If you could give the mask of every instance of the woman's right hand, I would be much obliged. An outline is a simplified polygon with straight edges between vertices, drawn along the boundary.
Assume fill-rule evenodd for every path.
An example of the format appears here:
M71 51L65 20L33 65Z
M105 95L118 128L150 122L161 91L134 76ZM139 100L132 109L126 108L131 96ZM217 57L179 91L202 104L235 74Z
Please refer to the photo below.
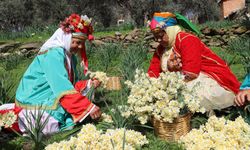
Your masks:
M172 52L170 55L170 56L167 63L168 70L171 72L181 71L182 63L181 62L181 58L177 57L174 56L176 55Z
M95 88L99 87L101 83L99 80L95 79L94 78L91 82L91 83L94 87Z

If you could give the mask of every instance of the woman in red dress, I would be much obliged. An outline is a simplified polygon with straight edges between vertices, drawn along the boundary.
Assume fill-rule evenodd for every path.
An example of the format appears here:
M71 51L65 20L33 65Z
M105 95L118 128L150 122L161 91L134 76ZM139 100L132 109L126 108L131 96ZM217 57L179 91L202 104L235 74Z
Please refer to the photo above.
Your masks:
M190 33L184 32L179 25L194 32L199 34L199 31L184 17L179 14L174 14L167 12L163 12L161 13L155 13L152 20L150 24L150 28L156 40L160 43L157 49L152 58L148 71L149 77L158 77L160 72L167 71L180 71L185 77L185 82L187 82L189 88L193 88L194 85L199 82L201 86L198 90L199 94L204 98L201 103L207 110L220 109L225 108L233 105L235 96L239 91L240 83L225 62L205 45L198 37Z

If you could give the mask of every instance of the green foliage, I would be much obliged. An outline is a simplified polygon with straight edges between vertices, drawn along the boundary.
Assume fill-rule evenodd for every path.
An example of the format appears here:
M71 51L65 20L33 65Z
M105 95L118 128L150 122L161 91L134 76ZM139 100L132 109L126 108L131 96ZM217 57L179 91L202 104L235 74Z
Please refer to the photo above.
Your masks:
M23 149L23 146L25 142L26 142L28 141L24 138L26 137L18 136L10 140L5 142L1 141L1 150L16 150ZM12 133L7 133L10 134Z
M75 127L71 130L62 131L54 134L52 135L46 135L45 138L44 145L46 145L51 144L55 142L59 142L66 139L70 139L71 135L72 136L78 135L76 134L79 133L82 127L83 126L77 126Z
M16 85L18 81L14 80L17 78L17 73L12 74L11 70L18 68L18 66L22 61L24 58L20 56L16 55L12 55L5 58L1 58L1 60L0 67L3 68L1 72L0 70L0 104L3 104L8 103L14 101L14 97L15 97L14 91L16 90ZM19 78L18 79L19 81Z
M14 102L14 98L17 87L19 84L20 80L29 64L31 63L32 59L28 58L19 57L13 56L15 57L10 57L10 59L1 59L4 60L0 62L0 68L3 68L1 69L0 70L0 75L2 86L3 91L6 91L3 93L7 94L5 98L2 98L1 96L0 100L4 100L2 101L3 103L10 102Z
M144 43L140 43L138 44L130 45L126 48L124 50L123 56L120 60L121 62L119 67L124 80L128 80L133 81L134 77L135 71L137 68L141 68L143 67L142 65L145 60L147 60L147 48L142 44Z
M40 107L36 109L35 109L34 113L30 113L28 114L26 110L25 118L28 123L28 125L24 125L26 124L20 119L19 120L23 125L27 133L27 138L28 138L33 141L34 145L34 149L41 149L44 145L44 137L43 130L47 124L49 120L49 116L43 120L43 118L45 110L40 111ZM34 119L34 123L33 121Z
M142 148L138 148L138 150L165 150L184 150L184 147L181 145L175 142L168 142L156 137L152 132L148 132L146 135L149 140L149 144L145 146Z
M109 128L132 128L133 125L135 120L133 117L127 118L126 118L122 116L122 112L126 109L127 98L127 94L123 89L119 91L104 91L106 90L98 91L102 93L96 93L98 97L95 98L99 99L99 103L98 106L102 102L104 103L103 110L105 112L112 117L113 122L112 123L102 122L98 123L97 127L103 130L105 130Z
M10 55L10 56L3 58L1 58L2 63L0 65L1 66L7 71L9 71L13 69L17 68L17 67L24 58L22 56L16 55Z
M89 58L89 67L91 71L103 71L110 75L122 76L125 80L133 78L135 69L138 68L146 67L148 64L147 60L151 58L151 54L149 57L147 53L147 48L142 44L144 43L140 43L138 44L131 44L127 46L126 46L119 44L107 44L103 46L99 47L94 47L88 46L87 50L87 54Z
M241 115L248 124L250 124L250 103L248 102L244 107L243 109L239 110L240 115Z
M230 41L229 44L229 49L240 56L241 58L241 64L243 64L246 71L246 72L250 72L250 49L249 51L250 47L250 41L249 37L241 37Z
M201 126L199 125L203 125L207 122L208 118L203 114L194 114L196 115L192 116L191 123L191 128L197 128L197 129Z
M10 76L9 77L6 73L1 75L0 76L0 105L8 103L12 100L14 99L14 95L12 95L10 94L12 89L13 89L14 85L14 84L11 79Z
M221 110L223 111L219 114L223 114L223 117L224 115L226 119L234 120L238 117L241 116L245 121L246 122L250 125L250 104L248 101L244 106L240 107L230 107L225 110Z
M230 66L231 69L234 74L235 74L239 81L243 81L247 73L245 70L245 69L244 65L240 64L234 64Z
M119 60L120 54L122 50L121 48L122 46L118 44L106 44L108 45L104 45L97 48L89 48L91 54L89 54L93 59L95 65L93 69L100 71L107 72L112 72L116 70L112 70L118 62ZM94 63L90 61L89 64L93 64Z
M245 26L249 31L250 27L250 21L249 17L245 16L245 19L242 20L241 25Z

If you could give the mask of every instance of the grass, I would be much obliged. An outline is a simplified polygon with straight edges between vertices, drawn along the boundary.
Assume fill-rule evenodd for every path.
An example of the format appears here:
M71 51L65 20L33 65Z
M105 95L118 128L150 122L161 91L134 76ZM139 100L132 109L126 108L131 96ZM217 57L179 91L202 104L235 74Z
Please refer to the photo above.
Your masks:
M228 20L225 20L221 21L217 22L219 21L209 21L203 24L198 25L198 28L201 29L205 27L208 27L214 29L221 29L219 28L229 29L234 25L238 23L233 21Z
M120 31L116 30L118 31L103 31L97 32L93 34L96 38L107 36L114 36L115 34L115 32L119 32L123 35L127 34L131 31L129 28L128 30L124 30Z
M26 27L23 31L0 31L0 43L3 42L14 42L12 41L19 42L37 42L46 41L54 32L58 27L58 25L54 24L55 25L45 26L47 27L39 26L35 25ZM131 23L127 23L119 26L115 26L107 28L105 28L101 26L95 26L93 35L97 38L104 36L113 36L117 31L123 34L127 34L128 33L132 30L134 29L134 25Z
M15 60L11 61L9 60L1 61L0 64L0 76L4 76L6 77L2 80L9 81L11 81L7 84L11 84L13 83L13 86L8 93L8 97L15 97L15 93L18 86L21 78L30 63L31 63L32 59L25 59L23 58L19 60ZM6 66L6 63L11 66L13 67L9 71L8 66ZM10 102L14 102L14 99L11 99ZM9 85L5 85L7 86Z

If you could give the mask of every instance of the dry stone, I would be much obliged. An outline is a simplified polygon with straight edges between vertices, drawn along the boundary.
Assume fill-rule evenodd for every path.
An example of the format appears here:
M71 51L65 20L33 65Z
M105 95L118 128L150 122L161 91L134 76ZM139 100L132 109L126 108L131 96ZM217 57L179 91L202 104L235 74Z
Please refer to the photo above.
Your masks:
M115 36L121 37L119 36L123 35L119 32L115 32Z
M39 49L42 45L42 43L36 43L38 42L34 43L29 43L21 45L21 46L18 48L22 50L23 49L30 50L35 49Z
M155 41L152 42L149 44L151 48L156 49L158 47L159 43L157 42L153 42Z
M15 42L11 43L6 43L2 45L0 45L0 53L13 52L15 48L16 49L21 43L19 42Z
M247 28L242 26L240 27L239 27L233 31L234 33L238 34L242 34L246 32L247 32Z

